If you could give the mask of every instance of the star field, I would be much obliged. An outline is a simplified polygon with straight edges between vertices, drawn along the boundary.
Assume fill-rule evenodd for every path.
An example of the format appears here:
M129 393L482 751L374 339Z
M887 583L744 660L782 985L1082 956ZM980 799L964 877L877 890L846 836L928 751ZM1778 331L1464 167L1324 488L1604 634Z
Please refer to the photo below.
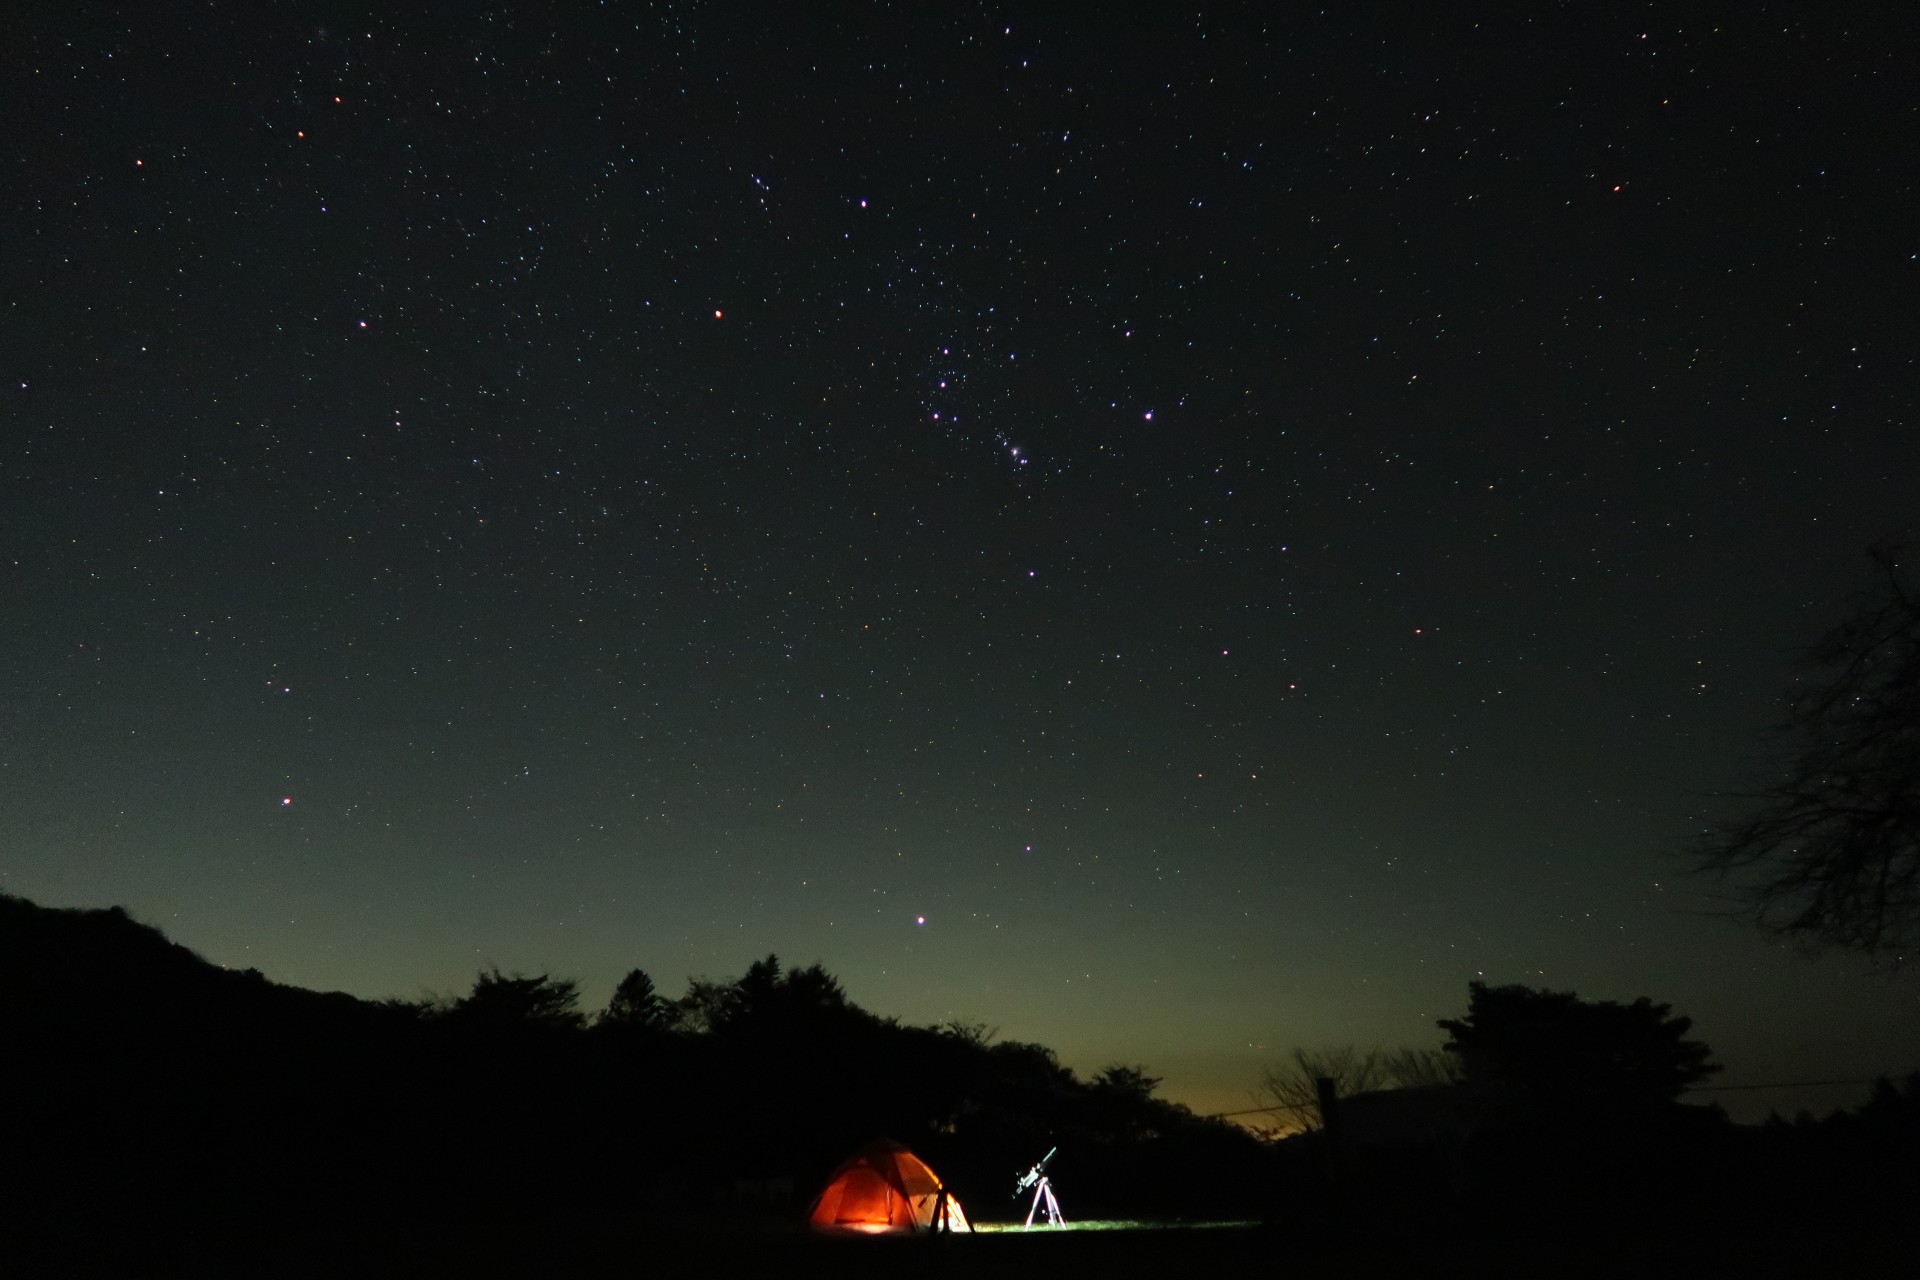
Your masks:
M985 6L540 5L444 10L203 3L81 13L40 5L7 19L0 284L0 886L53 905L121 904L221 963L369 996L463 989L481 964L578 976L592 1002L637 964L669 990L767 954L827 965L862 1005L915 1022L960 1017L1055 1046L1081 1070L1139 1060L1200 1109L1233 1109L1293 1044L1433 1042L1475 977L1674 1002L1742 1083L1907 1069L1920 1051L1914 995L1833 960L1813 966L1716 918L1723 896L1672 856L1724 792L1763 770L1793 651L1839 617L1874 540L1912 529L1916 478L1913 19L1886 6L1292 12L1253 6L1079 22Z

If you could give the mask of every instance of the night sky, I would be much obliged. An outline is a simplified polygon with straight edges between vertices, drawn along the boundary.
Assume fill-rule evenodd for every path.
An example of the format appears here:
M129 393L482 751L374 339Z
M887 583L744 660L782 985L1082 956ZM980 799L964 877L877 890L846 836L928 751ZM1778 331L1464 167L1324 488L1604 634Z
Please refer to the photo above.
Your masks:
M915 1023L959 1018L1053 1046L1080 1071L1137 1061L1198 1110L1236 1109L1295 1044L1437 1044L1474 978L1673 1002L1740 1083L1857 1078L1920 1064L1920 990L1843 957L1811 961L1724 918L1726 890L1687 875L1683 847L1728 792L1772 768L1792 659L1872 583L1866 547L1913 530L1920 476L1920 118L1912 83L1920 20L1908 4L1161 6L1153 19L1086 21L1001 5L47 3L0 19L0 886L54 906L119 904L220 964L368 997L464 992L482 966L577 977L593 1007L636 965L670 993L768 954L827 965L862 1006ZM1717 1095L1739 1116L1864 1097L1845 1089Z

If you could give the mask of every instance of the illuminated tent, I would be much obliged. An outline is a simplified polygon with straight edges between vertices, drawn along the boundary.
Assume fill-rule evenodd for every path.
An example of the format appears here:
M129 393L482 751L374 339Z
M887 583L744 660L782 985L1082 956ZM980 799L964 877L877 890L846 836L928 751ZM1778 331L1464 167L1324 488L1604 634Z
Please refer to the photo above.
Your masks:
M932 1170L905 1147L883 1139L868 1145L838 1167L812 1206L808 1220L818 1231L869 1234L972 1230L958 1201L949 1194Z

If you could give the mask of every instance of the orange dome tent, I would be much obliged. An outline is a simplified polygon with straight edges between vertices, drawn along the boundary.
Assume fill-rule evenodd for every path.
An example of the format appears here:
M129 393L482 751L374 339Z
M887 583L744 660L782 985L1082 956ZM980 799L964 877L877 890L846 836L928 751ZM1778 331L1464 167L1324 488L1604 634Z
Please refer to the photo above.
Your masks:
M810 1209L809 1220L815 1230L840 1233L876 1234L971 1230L960 1204L946 1189L936 1174L907 1148L883 1139L865 1147L838 1167Z

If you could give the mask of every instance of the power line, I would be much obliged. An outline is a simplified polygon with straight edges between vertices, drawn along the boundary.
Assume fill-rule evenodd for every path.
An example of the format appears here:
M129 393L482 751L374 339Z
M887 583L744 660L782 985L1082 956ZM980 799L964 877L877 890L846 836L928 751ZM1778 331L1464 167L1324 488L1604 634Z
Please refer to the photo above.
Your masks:
M1853 1080L1833 1080L1746 1084L1688 1086L1683 1092L1714 1092L1840 1086L1869 1085L1877 1083L1877 1079L1857 1079Z
M1740 1091L1824 1087L1872 1085L1888 1076L1867 1079L1829 1080L1739 1084L1686 1086L1682 1091L1686 1093ZM1278 1112L1292 1112L1310 1109L1313 1103L1294 1105L1274 1105L1204 1114L1201 1118L1231 1118L1240 1116Z

